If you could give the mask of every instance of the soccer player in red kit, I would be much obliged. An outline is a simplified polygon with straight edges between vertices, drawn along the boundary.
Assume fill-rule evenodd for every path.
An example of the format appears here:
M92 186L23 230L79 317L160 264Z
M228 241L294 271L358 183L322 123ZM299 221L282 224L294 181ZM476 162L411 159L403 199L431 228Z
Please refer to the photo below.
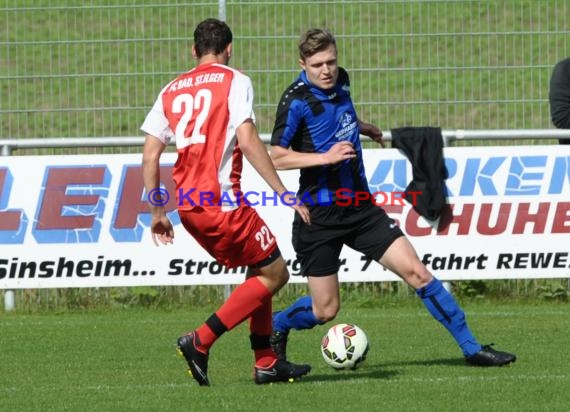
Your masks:
M143 154L143 172L145 188L148 193L160 187L160 157L169 141L175 139L178 157L173 169L173 178L176 184L178 212L184 228L219 262L230 268L247 265L248 271L245 282L236 288L225 303L198 328L180 337L177 342L178 351L186 358L191 376L203 387L210 384L207 374L209 349L222 334L249 318L251 347L255 355L254 380L258 384L294 380L308 373L311 368L307 365L297 365L278 359L271 348L269 340L272 330L272 296L288 281L289 273L273 234L253 208L239 199L243 154L276 194L286 199L288 192L278 176L254 124L253 90L250 78L228 66L232 51L232 32L226 23L215 19L206 19L195 28L192 54L197 60L197 66L174 79L163 88L141 127L145 135ZM154 243L171 244L174 237L173 227L158 199L154 197L149 204L152 215L151 231ZM310 223L309 211L293 199L288 199L285 204L290 204L305 222Z

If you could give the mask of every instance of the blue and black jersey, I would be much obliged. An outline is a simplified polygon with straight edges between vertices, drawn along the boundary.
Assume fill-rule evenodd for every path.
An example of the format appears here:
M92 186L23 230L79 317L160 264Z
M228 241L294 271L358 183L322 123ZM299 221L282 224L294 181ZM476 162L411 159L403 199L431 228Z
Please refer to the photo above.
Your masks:
M308 80L303 70L297 80L288 87L282 96L277 109L275 124L271 140L272 145L307 153L325 153L336 143L342 141L350 141L354 146L357 156L352 159L333 165L304 168L300 170L299 191L297 195L303 199L308 193L315 202L321 203L336 201L335 193L339 189L348 189L353 193L357 191L369 191L363 163L357 115L350 96L350 84L347 72L339 67L339 76L335 88L323 90L312 85ZM344 190L342 196L349 196L348 191Z

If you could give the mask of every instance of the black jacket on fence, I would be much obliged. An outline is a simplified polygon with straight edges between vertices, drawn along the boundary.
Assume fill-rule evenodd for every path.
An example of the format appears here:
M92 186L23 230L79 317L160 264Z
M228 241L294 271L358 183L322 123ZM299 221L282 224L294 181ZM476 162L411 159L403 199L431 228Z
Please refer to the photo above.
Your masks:
M449 176L443 158L443 145L441 127L404 127L391 130L393 147L399 149L406 155L412 166L412 180L406 188L406 192L421 192L420 196L406 195L406 199L420 215L430 220L438 219L447 205L444 180Z
M558 128L563 129L570 129L570 58L567 58L557 63L554 68L551 76L550 83L549 98L552 123ZM564 144L570 144L570 139L559 139L559 143Z

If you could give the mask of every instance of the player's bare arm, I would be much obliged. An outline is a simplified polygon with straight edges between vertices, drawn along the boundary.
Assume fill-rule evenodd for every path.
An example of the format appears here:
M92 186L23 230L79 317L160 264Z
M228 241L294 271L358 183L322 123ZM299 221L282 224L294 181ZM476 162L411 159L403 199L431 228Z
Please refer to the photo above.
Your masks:
M342 141L335 144L325 153L303 153L277 146L272 146L271 153L271 158L276 169L281 170L309 168L310 167L332 165L357 156L353 146L349 141Z
M160 157L166 146L166 145L157 138L147 134L145 137L145 141L143 149L143 158L142 162L143 178L146 193L150 193L152 190L160 187ZM173 226L167 216L164 207L157 203L153 204L149 202L149 206L152 214L152 218L151 229L153 242L157 245L159 240L162 244L172 243L174 236Z
M382 131L376 126L372 124L364 122L360 120L358 122L361 134L369 137L373 140L378 143L384 148L385 144L382 138L383 136Z
M264 145L259 136L255 125L250 119L240 125L236 131L237 138L241 151L259 174L276 193L280 196L288 192L277 173ZM287 198L286 202L294 204L291 207L299 214L304 222L310 224L310 217L308 209L303 205L298 205L293 201Z

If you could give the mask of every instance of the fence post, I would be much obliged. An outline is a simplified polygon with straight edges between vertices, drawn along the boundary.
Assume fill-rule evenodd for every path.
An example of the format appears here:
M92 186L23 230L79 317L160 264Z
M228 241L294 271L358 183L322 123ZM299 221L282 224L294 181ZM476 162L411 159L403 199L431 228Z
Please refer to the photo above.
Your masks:
M219 0L218 3L218 16L219 20L224 21L226 20L226 0Z
M9 312L15 309L15 294L14 290L5 290L4 293L4 300L5 312Z
M4 293L4 303L5 311L7 312L11 311L15 309L15 294L14 290L5 290ZM1 148L1 156L10 156L10 151L11 153L10 147L7 145L3 145Z

